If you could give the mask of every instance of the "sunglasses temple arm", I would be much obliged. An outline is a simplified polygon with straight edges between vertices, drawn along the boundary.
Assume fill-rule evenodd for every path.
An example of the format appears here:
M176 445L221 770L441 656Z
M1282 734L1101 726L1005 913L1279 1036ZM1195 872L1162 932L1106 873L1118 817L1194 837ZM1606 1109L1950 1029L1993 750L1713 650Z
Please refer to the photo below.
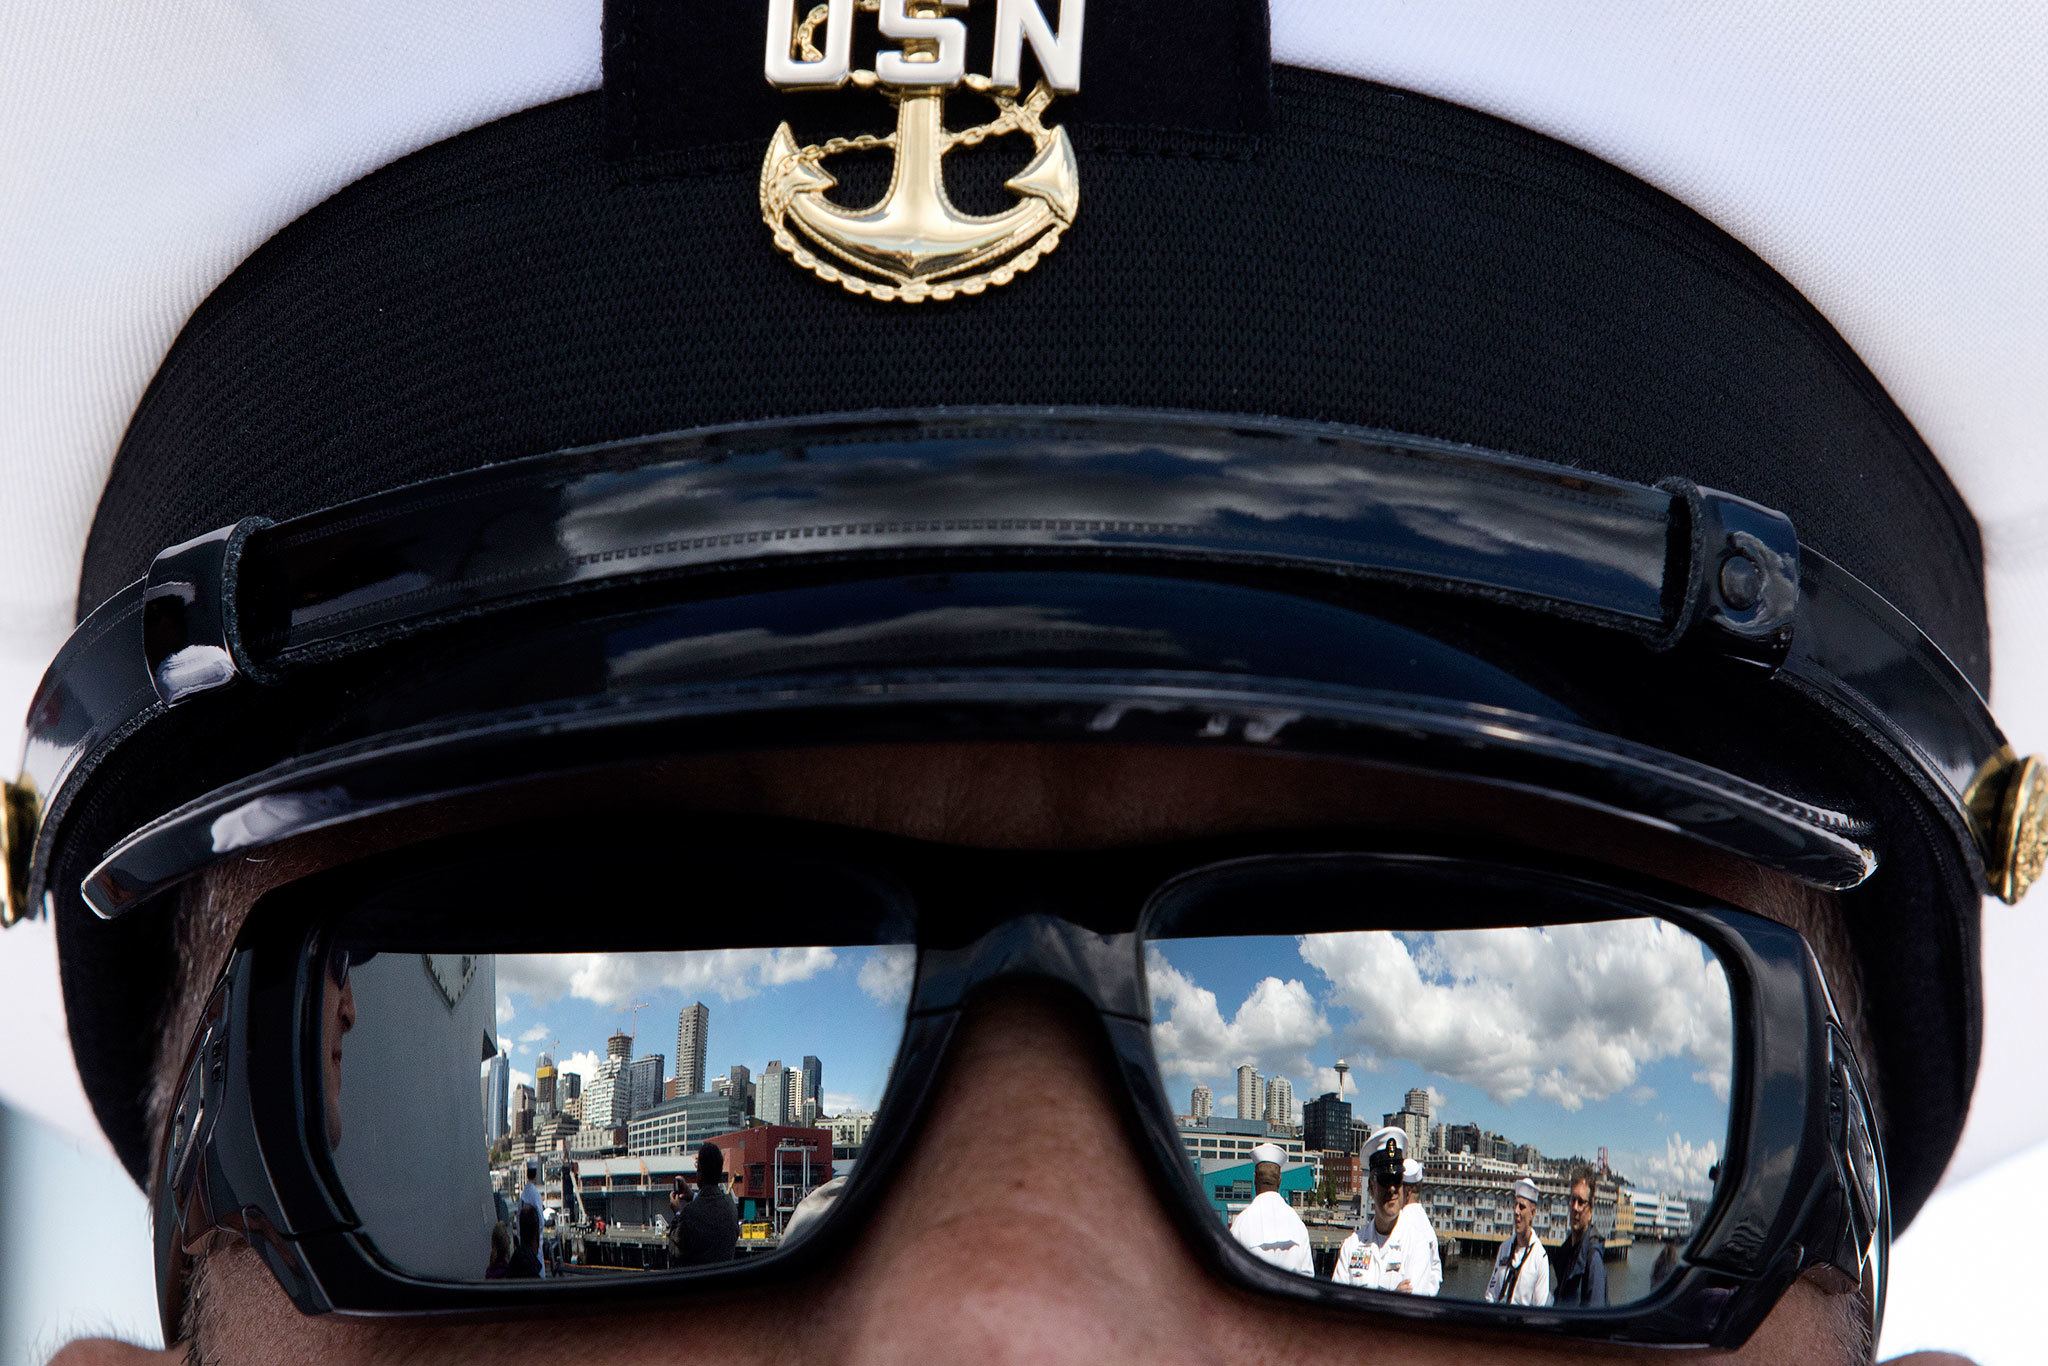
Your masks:
M224 974L205 1007L165 1123L154 1173L151 1210L160 1320L167 1346L183 1333L191 1266L213 1234L240 1236L258 1252L294 1303L307 1310L326 1307L296 1248L265 1209L276 1199L265 1180L246 1106L229 1092L246 1089L247 1067L234 1032L246 1023L247 971L239 961ZM268 1194L271 1199L252 1204L251 1193ZM246 1194L241 1187L252 1179L257 1184Z
M1827 1145L1834 1178L1815 1205L1806 1225L1809 1236L1800 1240L1808 1250L1801 1270L1834 1294L1864 1293L1871 1311L1873 1332L1882 1323L1891 1227L1887 1180L1877 1128L1859 1066L1838 1021L1831 1019L1826 1032Z

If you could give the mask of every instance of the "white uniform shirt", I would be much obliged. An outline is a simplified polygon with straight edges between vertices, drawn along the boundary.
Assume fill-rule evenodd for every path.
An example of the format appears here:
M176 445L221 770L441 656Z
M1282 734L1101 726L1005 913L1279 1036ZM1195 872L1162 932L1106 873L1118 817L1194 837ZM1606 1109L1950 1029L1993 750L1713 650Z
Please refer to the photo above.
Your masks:
M1435 1294L1440 1285L1440 1269L1436 1267L1435 1239L1425 1217L1419 1221L1410 1219L1405 1209L1390 1233L1382 1234L1369 1216L1341 1245L1331 1279L1335 1283L1396 1292L1404 1281L1410 1283L1409 1293Z
M1433 1297L1439 1293L1443 1281L1439 1243L1431 1221L1423 1204L1417 1203L1404 1208L1397 1221L1396 1235L1406 1238L1417 1251L1409 1258L1413 1294ZM1412 1226L1404 1234L1403 1225Z
M1231 1221L1230 1232L1236 1240L1262 1259L1276 1266L1305 1275L1313 1275L1313 1265L1306 1225L1278 1192L1268 1191L1259 1194Z
M1540 1240L1532 1235L1526 1249L1517 1249L1512 1236L1503 1242L1489 1279L1485 1297L1488 1303L1503 1302L1503 1288L1513 1276L1513 1289L1505 1301L1517 1306L1540 1307L1551 1305L1553 1295L1546 1252ZM1519 1262L1519 1275L1514 1273Z

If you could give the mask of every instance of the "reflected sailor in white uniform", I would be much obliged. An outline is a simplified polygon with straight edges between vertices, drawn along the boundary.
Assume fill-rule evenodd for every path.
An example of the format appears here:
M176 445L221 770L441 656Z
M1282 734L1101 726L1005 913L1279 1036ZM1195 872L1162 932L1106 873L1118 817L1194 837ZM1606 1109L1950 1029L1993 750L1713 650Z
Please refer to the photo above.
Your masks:
M1406 1209L1404 1199L1406 1179L1406 1134L1390 1126L1375 1132L1368 1141L1369 1167L1367 1216L1341 1246L1331 1278L1336 1283L1409 1294L1435 1295L1442 1281L1434 1234L1420 1208Z
M1408 1158L1404 1165L1404 1206L1397 1222L1397 1229L1402 1225L1411 1226L1411 1231L1402 1235L1420 1250L1410 1268L1413 1294L1433 1297L1438 1294L1442 1283L1442 1269L1439 1243L1430 1217L1421 1200L1421 1186L1424 1175L1422 1164L1413 1158Z
M1306 1275L1314 1275L1308 1234L1305 1224L1280 1192L1284 1151L1278 1146L1267 1142L1253 1148L1255 1197L1233 1220L1229 1228L1233 1238L1263 1260L1284 1269Z
M1540 1202L1540 1193L1533 1181L1525 1178L1514 1183L1513 1235L1502 1243L1489 1279L1485 1296L1486 1302L1535 1307L1548 1306L1552 1301L1552 1287L1545 1249L1533 1230L1534 1218Z

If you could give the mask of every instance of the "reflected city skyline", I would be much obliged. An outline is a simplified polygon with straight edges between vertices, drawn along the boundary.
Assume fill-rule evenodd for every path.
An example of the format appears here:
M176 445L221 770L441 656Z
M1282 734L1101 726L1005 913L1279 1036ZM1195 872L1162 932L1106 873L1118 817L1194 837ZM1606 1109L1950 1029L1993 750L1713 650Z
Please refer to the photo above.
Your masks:
M508 1091L532 1087L538 1109L542 1054L553 1062L558 1090L572 1074L583 1088L598 1080L619 1033L631 1038L629 1062L660 1057L661 1075L654 1099L670 1099L677 1076L680 1016L701 1004L710 1020L701 1040L703 1093L713 1092L740 1068L756 1091L771 1062L801 1070L803 1057L822 1058L821 1037L832 1039L832 1072L822 1093L810 1098L819 1116L876 1109L900 1034L914 951L904 945L622 953L582 953L498 956L497 1044L507 1060ZM650 1104L643 1090L630 1108L637 1112Z
M1673 926L1637 921L1532 929L1176 939L1151 945L1147 963L1161 1076L1177 1114L1195 1115L1203 1088L1211 1116L1304 1125L1307 1102L1334 1093L1375 1122L1402 1110L1411 1091L1427 1094L1434 1122L1472 1126L1548 1154L1592 1156L1604 1147L1612 1167L1650 1189L1691 1197L1704 1196L1725 1143L1732 1030L1725 975L1699 942Z

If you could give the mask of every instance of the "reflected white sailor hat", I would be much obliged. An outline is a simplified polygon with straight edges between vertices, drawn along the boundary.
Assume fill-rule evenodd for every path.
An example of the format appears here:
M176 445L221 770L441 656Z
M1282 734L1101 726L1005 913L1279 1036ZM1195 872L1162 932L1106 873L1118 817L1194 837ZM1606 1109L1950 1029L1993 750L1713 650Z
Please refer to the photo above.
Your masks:
M807 1236L823 1224L822 1217L843 1192L846 1184L846 1176L836 1176L813 1190L803 1198L792 1212L783 1232L783 1241L785 1245Z

